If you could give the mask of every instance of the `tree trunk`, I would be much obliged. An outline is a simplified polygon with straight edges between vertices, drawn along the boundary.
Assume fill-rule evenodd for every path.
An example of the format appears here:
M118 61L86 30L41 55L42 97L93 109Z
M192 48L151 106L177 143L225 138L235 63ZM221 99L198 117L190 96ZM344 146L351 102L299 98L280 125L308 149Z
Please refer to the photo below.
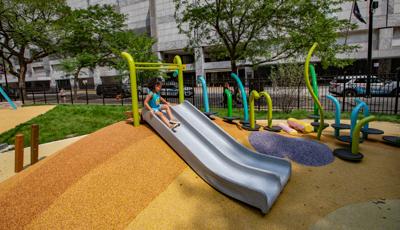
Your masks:
M19 90L23 91L22 92L22 95L26 100L27 96L26 85L25 81L27 69L27 64L25 63L21 63L20 61L20 67L18 79L18 84Z
M237 73L237 69L236 60L234 59L232 60L231 58L231 67L232 73L238 74Z
M75 72L74 77L74 100L77 101L78 97L78 86L79 74L81 69L79 67L78 70Z

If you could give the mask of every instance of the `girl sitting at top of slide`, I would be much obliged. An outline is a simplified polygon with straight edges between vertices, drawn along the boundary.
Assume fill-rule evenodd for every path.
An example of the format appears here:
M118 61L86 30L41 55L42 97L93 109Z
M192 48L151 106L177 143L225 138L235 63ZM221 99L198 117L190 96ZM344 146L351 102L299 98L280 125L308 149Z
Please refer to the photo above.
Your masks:
M171 112L170 105L170 103L160 96L160 92L162 87L162 82L159 78L155 78L150 81L149 86L150 91L145 99L144 104L146 108L150 111L152 115L156 114L168 127L172 129L180 125L179 121L176 120L173 116ZM168 120L166 116L163 114L162 110L166 111L170 120Z

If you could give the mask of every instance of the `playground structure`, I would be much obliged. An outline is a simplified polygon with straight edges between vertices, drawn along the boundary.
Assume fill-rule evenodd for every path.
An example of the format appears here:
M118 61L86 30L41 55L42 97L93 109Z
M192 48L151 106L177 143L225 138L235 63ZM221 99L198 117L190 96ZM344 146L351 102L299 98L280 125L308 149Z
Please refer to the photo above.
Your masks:
M153 115L144 107L141 112L142 118L183 158L200 177L215 188L227 195L260 209L263 214L267 213L288 181L291 174L291 163L284 159L253 152L242 145L213 122L204 114L187 101L184 101L183 74L184 67L178 55L174 59L174 64L158 63L135 63L131 54L123 52L122 56L127 60L129 67L132 92L132 106L134 126L139 126L139 120L136 81L136 70L146 70L159 69L178 70L179 104L171 107L172 114L180 121L180 125L176 130L172 130L158 117ZM230 75L236 80L242 93L243 103L245 110L244 123L248 122L247 99L243 86L236 74Z
M200 82L202 87L203 102L204 110L204 114L211 119L215 119L212 117L218 113L215 112L211 112L209 108L208 92L205 78L202 76L198 76L198 82ZM173 72L175 73L177 72ZM178 74L174 74L176 75Z
M319 93L318 89L317 76L315 70L314 65L310 64L309 69L309 70L311 74L311 79L312 87L313 91L318 99L319 101ZM314 120L311 124L314 128L314 131L317 132L320 125L320 123L318 122L320 118L319 113L319 109L318 105L315 100L314 103L313 115L308 116ZM323 129L327 128L330 125L326 123L323 124Z
M11 107L15 110L17 109L17 106L15 104L8 96L1 86L0 87L0 94L4 97Z
M232 94L230 90L229 89L225 89L224 92L224 96L226 96L227 100L227 115L223 117L223 120L228 123L233 123L234 120L236 120L240 119L240 117L234 116L232 116Z
M249 127L249 114L247 100L246 92L244 87L240 79L235 73L231 73L231 77L235 80L240 91L242 99L243 111L244 115L243 120L240 121L240 122L244 128Z
M324 111L322 106L316 93L311 85L309 76L310 66L310 62L312 55L314 51L318 45L318 43L314 43L307 55L304 70L304 74L306 86L313 99L315 107L314 108L314 112L316 107L318 111L319 118L319 125L317 131L317 139L320 140L321 138L322 132L325 127L324 118ZM317 119L317 118L318 117L314 118ZM316 79L315 82L316 84Z
M259 93L255 90L253 90L250 94L250 126L243 126L246 130L253 131L258 131L260 127L260 126L256 124L255 119L254 103L256 99L263 97L266 99L268 108L267 117L267 125L263 128L266 130L274 132L278 132L283 129L279 126L272 126L272 115L273 111L272 100L269 94L265 91Z

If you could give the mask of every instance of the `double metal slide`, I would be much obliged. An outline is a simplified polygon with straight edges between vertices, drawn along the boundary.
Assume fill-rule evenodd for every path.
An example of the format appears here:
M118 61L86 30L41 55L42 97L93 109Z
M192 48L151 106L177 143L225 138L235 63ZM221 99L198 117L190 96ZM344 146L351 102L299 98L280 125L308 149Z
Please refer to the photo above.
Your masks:
M264 214L267 213L288 181L291 173L291 166L290 162L284 159L265 155L251 150L239 143L189 102L185 101L184 103L172 106L172 112L176 119L180 121L181 125L174 130L169 129L157 116L152 116L148 110L142 109L142 117L186 162L202 179L219 191L229 196L260 209Z

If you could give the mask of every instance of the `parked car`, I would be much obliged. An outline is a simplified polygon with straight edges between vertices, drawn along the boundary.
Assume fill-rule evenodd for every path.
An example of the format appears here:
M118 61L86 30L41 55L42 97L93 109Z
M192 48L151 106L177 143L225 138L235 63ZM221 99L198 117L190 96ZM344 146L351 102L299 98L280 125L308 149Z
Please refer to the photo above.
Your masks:
M371 85L371 90L370 88L371 95L380 96L396 96L396 92L400 97L400 87L397 91L397 82L395 81L389 81L385 83L381 86L376 86L372 87ZM364 95L366 92L366 87L356 87L357 94L362 95Z
M160 92L161 96L168 98L169 97L179 97L179 90L176 85L171 85L166 84L165 86L164 84ZM189 97L193 96L194 92L193 88L185 86L184 89L184 95L185 97Z
M117 97L115 96L120 95L123 97L129 97L130 95L130 91L126 85L114 84L107 84L105 85L98 85L96 89L96 94L100 96L107 97Z
M361 75L359 76L342 76L336 77L330 82L329 91L330 93L338 95L354 96L358 95L363 94L362 90L359 89L366 88L367 80L367 76L365 75ZM371 92L373 88L374 89L382 87L385 85L384 81L383 81L375 76L371 76L370 82L371 86Z

